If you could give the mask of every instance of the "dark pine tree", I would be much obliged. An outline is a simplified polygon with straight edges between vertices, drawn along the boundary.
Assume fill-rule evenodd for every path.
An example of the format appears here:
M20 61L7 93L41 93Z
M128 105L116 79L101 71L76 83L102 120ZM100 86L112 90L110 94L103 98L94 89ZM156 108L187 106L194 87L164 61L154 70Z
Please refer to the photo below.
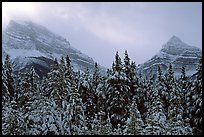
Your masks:
M6 84L5 87L7 87L10 97L10 100L16 100L17 96L16 98L17 95L15 93L15 89L14 76L12 67L9 55L6 55L5 61L4 64L4 69L6 78L5 83Z
M202 57L199 61L199 63L196 74L196 79L194 80L193 87L193 91L194 95L192 97L193 101L192 116L193 129L193 133L196 135L202 135L202 109L203 111L202 106Z
M121 59L118 54L118 52L117 51L115 58L115 62L113 63L112 70L113 68L112 73L109 77L107 81L107 87L106 94L107 102L106 100L107 106L107 111L108 111L110 116L111 122L114 128L117 128L119 124L120 126L124 125L126 120L127 120L128 114L128 97L129 87L130 86L126 85L127 81L126 82L127 78L125 74L122 69L123 63L122 65Z

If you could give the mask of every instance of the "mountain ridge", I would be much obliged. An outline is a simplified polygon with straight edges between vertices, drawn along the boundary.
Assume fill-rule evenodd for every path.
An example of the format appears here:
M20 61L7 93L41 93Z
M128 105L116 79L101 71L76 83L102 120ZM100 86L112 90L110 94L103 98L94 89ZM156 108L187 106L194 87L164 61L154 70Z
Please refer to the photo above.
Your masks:
M43 64L48 64L40 57L45 57L49 59L54 60L56 57L59 61L63 55L64 58L67 54L68 54L72 62L71 64L76 72L77 71L79 70L84 71L88 68L91 70L93 70L95 62L92 58L73 47L72 47L67 39L50 31L46 28L30 21L26 21L22 22L11 20L7 27L3 33L2 40L2 58L5 58L5 55L8 54L10 55L13 62L14 66L14 70L17 71L23 70L26 66L30 66L33 63L35 63L42 66L45 68L48 66L43 66ZM104 72L107 68L100 66L100 69ZM17 64L24 64L23 66L19 67L19 65ZM32 58L34 57L38 57L36 59ZM40 64L38 63L41 62Z

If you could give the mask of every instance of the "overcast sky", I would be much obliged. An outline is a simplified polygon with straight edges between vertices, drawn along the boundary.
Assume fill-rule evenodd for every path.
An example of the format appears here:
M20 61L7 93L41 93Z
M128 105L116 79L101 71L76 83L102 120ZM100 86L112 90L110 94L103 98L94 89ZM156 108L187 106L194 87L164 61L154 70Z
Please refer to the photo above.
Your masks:
M162 3L156 2L151 3L149 2L139 2L127 3L123 2L119 3L114 2L102 3L99 2L93 3L88 2L84 3L79 2L75 3L63 3L39 2L41 3L4 2L2 5L2 27L5 28L10 19L19 20L29 20L42 25L54 32L66 38L70 43L74 47L93 58L98 63L106 67L111 67L116 51L118 51L122 59L126 48L127 48L130 58L138 64L143 63L149 59L158 52L165 43L174 35L178 37L187 44L202 48L202 2L174 2L166 2Z

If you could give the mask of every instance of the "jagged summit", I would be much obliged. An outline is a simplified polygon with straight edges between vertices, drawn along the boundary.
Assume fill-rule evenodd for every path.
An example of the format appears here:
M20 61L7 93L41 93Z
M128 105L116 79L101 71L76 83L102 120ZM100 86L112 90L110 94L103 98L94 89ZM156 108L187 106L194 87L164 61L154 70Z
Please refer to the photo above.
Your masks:
M182 40L178 37L174 35L169 39L169 41L167 42L178 43L182 42Z
M163 45L161 50L160 51L160 52L164 52L171 55L180 55L187 50L191 50L195 51L196 49L196 51L200 50L199 48L192 46L189 45L185 43L179 38L175 36L172 36L167 43Z
M140 72L145 74L149 74L151 72L155 74L157 74L157 65L160 64L164 72L165 71L166 71L168 67L169 63L171 63L175 72L175 74L180 74L182 65L183 66L186 67L186 71L187 75L191 75L196 72L196 70L200 57L202 56L201 49L197 48L198 47L191 46L185 43L179 38L177 36L173 36L166 42L168 43L164 44L159 52L149 60L145 62L146 63L140 65Z
M194 46L191 46L182 41L179 37L173 35L167 42L168 43L166 43L161 47L163 48L167 48L171 47L178 48L194 48Z

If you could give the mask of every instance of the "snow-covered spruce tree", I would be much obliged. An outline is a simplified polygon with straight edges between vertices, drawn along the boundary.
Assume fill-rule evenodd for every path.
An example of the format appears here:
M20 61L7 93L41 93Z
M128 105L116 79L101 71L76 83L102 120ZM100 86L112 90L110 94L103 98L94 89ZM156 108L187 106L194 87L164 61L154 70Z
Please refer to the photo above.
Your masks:
M101 130L101 134L107 134L108 130L107 132L108 128L107 130L106 126L107 128L106 123L107 116L106 105L107 107L106 102L106 96L107 80L107 75L105 76L98 75L100 76L98 80L96 81L99 81L98 84L97 88L95 92L96 98L96 110L95 115L97 115L97 120L101 121L102 125L103 125L103 129ZM95 121L91 122L94 123L94 122ZM95 120L96 122L96 117ZM101 126L100 124L99 126Z
M92 130L90 130L89 135L112 135L113 133L113 131L112 124L111 124L109 116L105 119L104 118L105 113L101 111L102 112L99 112L96 114L94 119L91 125L92 126Z
M159 96L160 95L162 103L163 103L164 107L164 112L166 116L168 112L168 110L170 96L167 88L165 83L165 79L162 72L160 63L158 66L157 75L156 83L156 87L158 91Z
M193 89L194 89L194 85L193 82L194 84L193 80L189 79L189 84L187 90L188 90L186 94L185 100L186 104L185 103L184 108L186 108L184 111L184 117L185 123L190 123L190 126L193 127L193 111L195 111L194 105L195 99L196 101L195 94L195 93Z
M8 91L8 89L7 84L8 86L6 79L6 74L5 69L3 63L2 61L2 108L6 102L9 102L10 96L9 98L10 95Z
M183 118L183 113L184 109L182 105L182 100L183 94L181 90L179 88L174 78L174 72L173 72L171 64L170 63L167 76L167 80L169 92L170 98L169 100L168 115L169 128L167 130L167 134L176 135L178 135L191 134L191 130L192 130L189 126L189 125L185 127L184 122L182 116Z
M101 99L102 96L100 96L101 90L105 90L104 91L106 90L102 89L103 85L101 84L102 82L102 77L100 73L99 68L97 63L95 63L94 72L92 77L91 88L93 91L94 98L93 102L94 102L96 106L95 107L96 110L95 111L96 114L102 110L100 109L102 104L100 103L103 103L98 101L103 101L103 98Z
M19 101L20 97L24 96L23 95L21 91L22 88L21 83L22 85L23 76L21 72L18 72L18 74L16 74L14 79L15 81L15 92L17 95L17 99L16 100L17 106L21 107L20 106L19 102L20 103Z
M135 90L134 86L136 85L133 85L137 83L133 83L133 78L134 78L137 76L133 74L135 74L135 70L133 69L136 69L135 63L132 62L132 66L131 67L130 60L130 59L128 55L127 50L125 50L124 65L123 70L127 78L127 80L125 82L127 83L124 83L130 87L130 90L128 92L129 97L128 101L130 101L127 103L131 104L132 97L134 96Z
M33 67L31 67L31 69L27 72L26 72L21 75L20 74L17 76L21 77L21 80L16 79L18 80L16 81L19 82L17 86L17 89L15 90L20 90L16 92L18 92L18 102L19 106L25 109L26 109L26 108L29 103L29 101L32 105L32 101L35 100L35 96L37 95L38 85L38 79L39 77L35 71Z
M9 55L6 55L5 61L4 63L4 67L5 81L5 85L6 83L5 88L6 86L9 93L10 100L14 100L16 99L15 88L14 80L14 76L12 68L12 66Z
M202 135L202 57L199 62L198 69L197 67L196 77L193 83L193 91L194 95L192 96L193 104L192 112L190 113L192 113L193 133L196 135Z
M187 77L188 78L186 75L185 67L183 65L181 68L181 74L179 80L179 86L183 93L184 93L184 98L185 96L187 91L188 85Z
M102 112L97 112L99 113L95 114L95 117L92 124L92 129L91 134L96 135L107 135L107 130L108 130L106 126L105 127L106 121L104 118L105 113L101 111Z
M141 107L139 108L143 107L144 102L144 98L143 98L144 96L142 95L143 91L142 88L139 87L139 82L136 71L136 66L135 62L131 61L130 63L130 59L128 55L127 50L125 50L124 65L123 70L127 78L126 83L126 85L128 85L130 89L129 88L128 97L129 97L128 100L129 101L128 104L131 105L132 98L136 95L137 103L138 105L142 105L138 107Z
M62 101L67 98L68 94L68 91L65 91L65 83L64 85L65 80L64 75L64 71L62 74L62 64L59 64L56 59L55 59L53 67L51 70L52 71L48 73L48 84L47 89L45 89L47 93L48 91L48 96L49 98L53 98L57 105L61 108L62 108Z
M164 107L157 89L153 88L152 97L152 99L149 105L149 106L146 119L145 131L144 131L146 135L165 135L166 133L166 128L167 124L166 117L164 111Z
M101 81L101 76L98 65L99 64L95 63L94 70L94 72L92 76L92 80L91 84L92 82L91 89L93 89L94 93L98 92L97 91L98 86Z
M71 84L71 81L76 80L72 77L75 75L73 69L73 68L71 64L71 61L68 54L66 57L65 70L65 77Z
M13 99L11 102L7 102L6 105L5 103L2 109L2 134L5 135L23 135L24 133L23 127L24 123L23 117L21 111L20 112L15 101Z
M106 83L107 85L106 78L107 80L106 76L105 76L101 77L101 78L100 82L96 91L97 100L96 101L96 113L101 113L104 115L100 115L102 120L106 120L107 118L106 105L107 107L106 102L106 87L107 87Z
M30 85L29 76L29 72L24 72L23 74L22 72L21 79L22 80L17 80L20 82L18 86L20 88L16 89L19 90L18 93L18 101L17 101L19 105L21 108L25 108L25 105L29 100L32 95L32 92L30 92Z
M132 99L135 95L136 102L138 107L138 109L141 113L143 115L145 111L145 106L144 108L145 102L144 93L145 91L143 85L144 85L143 82L140 82L138 76L137 78L137 73L136 66L135 62L131 61L131 64L129 60L130 60L127 53L125 51L125 60L124 58L125 70L126 76L128 80L127 79L127 84L130 88L128 95L129 98L127 99L129 100L128 105L131 106L132 100ZM143 80L141 79L140 79L141 81Z
M68 135L73 134L77 134L74 132L72 133L70 128L71 126L71 121L70 116L73 115L70 111L70 107L71 103L69 102L72 97L71 98L71 93L73 93L73 91L77 90L76 87L75 80L73 76L73 70L71 64L71 60L70 60L68 55L66 56L66 60L65 62L63 57L62 57L59 64L55 59L54 65L51 71L48 75L48 80L44 85L45 92L49 93L45 94L45 103L47 113L44 113L42 131L43 134L55 134L64 135L64 134ZM51 106L47 106L47 104L51 104ZM48 95L48 98L46 98L47 95ZM47 82L48 86L46 84Z
M62 86L63 86L62 90L64 91L65 98L63 99L67 100L70 98L68 98L71 91L72 91L72 87L73 83L75 86L76 84L74 77L74 73L73 69L71 65L71 61L68 55L66 56L66 60L65 67L64 65L63 62L64 61L60 61L62 62L60 65L61 66L64 66L64 67L64 69L66 70L61 69L60 74L62 74L62 76L61 76L63 81L62 82ZM62 68L63 68L63 67L60 67Z
M106 89L106 76L104 76L102 77L99 70L97 63L95 63L95 67L94 72L92 79L92 86L94 97L94 103L96 104L95 109L95 114L99 115L100 119L104 121L107 117L106 108L106 91L105 93Z
M65 82L65 91L68 91L68 97L67 99L63 101L63 103L62 108L63 106L62 114L61 114L64 132L63 134L69 135L88 134L88 130L86 126L87 124L86 118L84 113L85 109L85 107L82 101L82 99L79 89L77 89L77 85L75 80L73 76L74 74L73 69L71 65L71 61L67 55L66 59Z
M65 87L64 83L65 79L64 77L65 67L64 59L62 57L59 64L56 58L54 61L54 63L52 67L50 73L49 71L47 80L43 80L43 98L44 102L40 102L39 106L44 104L43 108L46 107L42 115L44 115L42 118L43 123L42 124L41 129L42 134L46 135L49 134L59 134L63 133L61 126L61 123L60 124L60 126L57 122L63 122L62 121L61 116L62 114L63 100L67 99L68 93L68 91L65 91Z
M87 68L85 73L83 75L83 81L81 85L80 86L79 91L81 94L83 103L84 103L86 110L85 109L85 114L87 119L88 129L91 130L91 123L93 122L95 114L96 108L96 100L95 102L96 96L93 89L91 88L92 86L92 77L93 77L90 73L88 68Z
M189 84L187 79L188 77L186 75L185 68L183 65L181 69L181 74L179 80L178 85L180 89L183 94L182 101L182 103L183 107L186 103L185 100L186 100L186 96L188 89L188 84Z
M33 66L30 71L27 72L22 75L19 72L18 77L19 78L16 78L15 82L16 87L15 92L16 94L17 92L15 102L18 108L17 108L20 114L23 119L24 120L21 120L23 124L21 124L21 134L30 134L30 128L32 127L33 123L31 124L27 118L30 114L31 116L31 111L30 109L32 105L33 107L33 102L37 100L36 97L37 94L38 96L37 89L38 91L37 77L38 77L35 72L33 68Z
M106 99L107 107L107 111L108 111L110 116L111 122L114 128L117 128L117 125L120 124L121 126L124 125L128 115L128 107L127 109L128 103L128 97L129 87L126 83L127 78L122 69L122 64L121 59L118 54L118 52L117 51L115 58L115 62L113 63L112 70L113 68L112 73L109 77L107 81L108 83L106 92L107 92L106 96L107 100Z
M193 94L193 90L192 92L190 86L192 86L192 85L188 79L189 79L186 75L185 67L183 66L182 65L181 72L181 73L178 84L179 88L183 94L181 102L182 102L182 105L184 109L183 115L184 123L185 126L189 126L190 124L190 106L191 108L193 104L191 100L189 99L192 98L191 94Z
M45 91L48 81L46 81L45 76L41 82L42 83L38 83L39 81L36 79L38 81L37 83L37 90L35 91L33 96L31 96L25 100L21 107L19 108L22 113L23 119L23 124L22 130L23 128L23 134L28 135L46 135L52 133L54 133L53 129L57 127L54 124L53 116L54 106L53 108L54 101L49 98L48 97ZM20 85L25 85L22 83L25 83L24 80L29 80L28 73L27 76L25 74L23 75L19 75L20 80L19 78L20 83L18 89L23 89L19 91L23 91L24 91L25 87ZM22 103L23 99L23 92L20 94L19 95L19 99ZM33 74L31 73L29 72L29 74ZM31 85L33 84L28 84Z
M77 90L75 81L73 77L74 73L71 64L71 59L70 61L68 54L66 57L66 61L65 63L63 57L62 57L59 65L56 61L53 70L47 75L52 77L48 77L49 79L48 83L52 85L50 86L54 86L51 89L51 96L49 96L50 100L54 100L53 104L58 104L56 105L58 106L53 109L52 110L53 124L55 125L56 129L57 130L52 133L57 134L71 134L71 133L68 127L69 123L70 123L69 118L69 106L68 106L70 98L71 98L71 92L72 94L73 90ZM47 89L49 93L50 91L50 87L48 87Z
M167 73L165 77L164 78L161 72L161 68L159 66L158 69L158 76L159 74L158 79L159 83L158 87L159 89L159 93L161 96L162 101L163 101L165 113L165 114L169 115L167 114L168 112L169 107L170 103L169 101L170 99L170 94L174 91L172 90L176 90L176 89L172 87L175 87L175 83L174 74L171 63L170 63L168 67ZM168 117L167 118L168 120Z
M87 131L83 129L87 129L86 124L85 118L86 119L84 111L85 111L85 107L82 101L82 100L81 96L79 92L76 88L76 86L74 83L72 86L72 89L69 96L68 104L65 110L66 110L65 112L67 115L66 120L67 122L65 126L66 126L66 130L65 134L72 135L80 135L85 133L83 132Z
M35 131L32 133L39 135L61 135L62 133L59 128L57 124L58 123L56 123L58 119L56 119L62 115L58 114L60 113L59 108L59 107L55 102L53 98L49 98L44 96L42 96L41 100L36 104L38 104L38 108L37 109L33 111L33 118L36 125L35 126ZM58 122L62 122L60 121L58 121Z
M82 74L81 71L77 71L76 73L75 71L73 76L75 77L73 77L76 84L76 88L79 90L80 87L83 82Z
M140 102L137 103L139 103L138 107L139 105L138 109L140 112L140 113L142 116L143 121L145 122L145 120L147 116L148 110L151 106L151 104L153 101L153 91L154 87L155 83L154 85L153 75L150 75L152 74L151 72L149 77L150 78L144 78L142 81L144 82L140 82L139 87L141 93L140 94Z
M132 103L129 110L130 114L130 117L127 119L124 131L124 134L131 135L143 135L144 133L143 127L144 125L141 115L137 108L137 104L135 98L133 98Z
M138 81L139 77L138 79L137 75L136 71L137 72L136 68L137 70L135 62L132 61L130 65L130 79L129 77L130 81L130 93L132 93L132 96L136 95L136 91L139 86Z
M96 114L94 119L91 125L92 126L92 130L90 131L90 135L111 135L113 134L112 123L111 125L109 116L106 120L105 118L104 120L105 114L102 110L101 112L99 112Z
M184 121L182 117L182 109L181 112L178 113L177 108L173 108L169 113L168 126L166 130L167 131L167 135L192 135L192 127L191 129L190 125L186 125L185 126Z

